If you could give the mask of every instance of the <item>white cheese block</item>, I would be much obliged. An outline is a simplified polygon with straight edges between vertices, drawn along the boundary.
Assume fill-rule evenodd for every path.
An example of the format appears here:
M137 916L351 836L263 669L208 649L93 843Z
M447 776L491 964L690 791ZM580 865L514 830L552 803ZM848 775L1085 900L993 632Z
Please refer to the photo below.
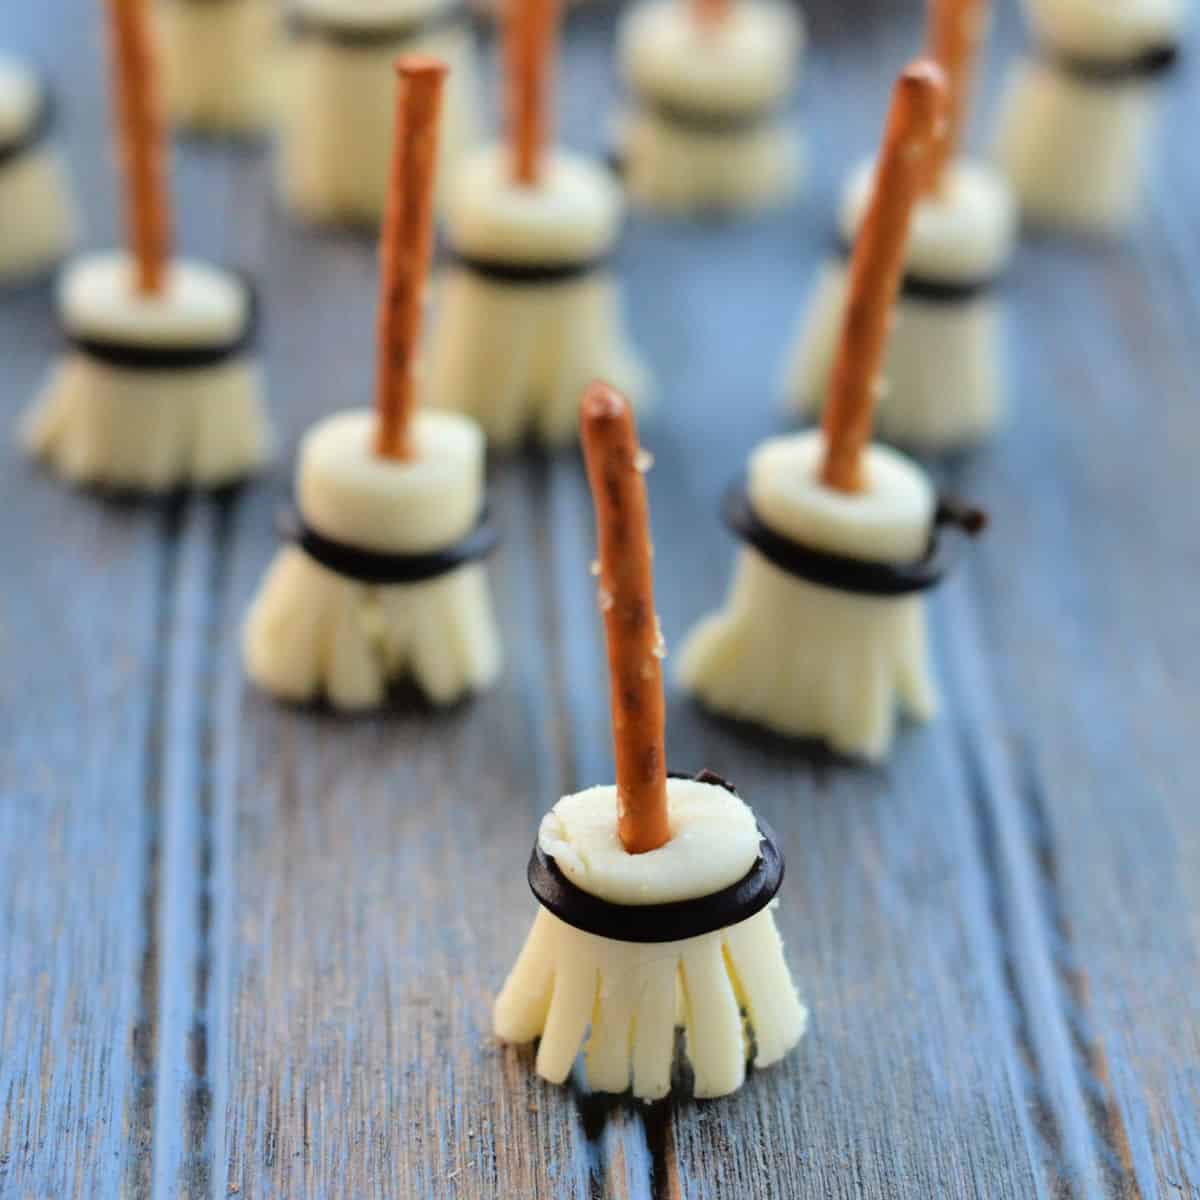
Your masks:
M514 182L509 151L501 145L490 145L469 156L456 175L447 214L447 227L452 247L461 253L507 264L585 262L610 251L616 243L624 213L620 190L605 167L563 149L548 154L538 181L533 187Z
M602 899L622 905L645 905L692 899L715 893L745 877L758 858L761 839L752 810L739 798L718 785L682 779L667 780L670 841L654 851L633 855L623 849L617 831L617 787L600 786L562 798L542 820L538 837L539 845L576 887Z
M296 498L304 520L325 537L367 550L388 553L419 553L452 545L469 532L478 520L483 498L485 442L477 424L454 413L417 411L411 429L415 457L402 461L381 458L373 450L377 419L371 409L340 412L322 420L306 434L300 448Z
M135 264L127 252L114 250L82 256L67 267L60 280L58 296L61 318L67 330L81 337L124 345L160 348L187 348L218 344L235 339L244 327L249 314L245 282L221 268L193 260L175 259L168 265L163 291L146 295L136 290Z
M925 472L913 461L889 447L873 444L866 449L863 467L865 486L861 492L847 493L828 487L818 479L826 441L819 430L769 439L755 450L750 459L748 487L752 505L759 518L781 536L814 548L870 561L903 562L919 558L926 550L937 498Z

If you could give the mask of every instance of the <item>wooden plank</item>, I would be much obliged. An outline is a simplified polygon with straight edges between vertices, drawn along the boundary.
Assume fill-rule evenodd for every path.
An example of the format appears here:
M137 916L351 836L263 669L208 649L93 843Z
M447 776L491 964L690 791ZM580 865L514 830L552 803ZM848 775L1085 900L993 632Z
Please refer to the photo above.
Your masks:
M0 576L0 726L8 732L0 762L0 1171L0 1193L69 1197L114 1194L123 1175L138 1176L137 1155L145 1146L152 1088L154 947L147 935L155 901L153 775L159 745L153 706L161 693L159 596L172 561L164 543L165 520L152 513L103 504L34 473L6 436L0 470L6 565ZM39 291L20 301L5 300L0 342L6 385L0 408L6 429L38 379L52 344L45 332L47 294Z
M0 761L0 1195L84 1197L139 1193L146 1186L154 1089L156 949L151 933L158 889L155 776L162 746L157 710L163 692L162 599L175 565L169 540L178 512L118 504L65 488L22 458L11 431L58 348L49 279L0 295L0 504L5 562L0 578L0 727L6 734ZM57 131L78 181L88 181L88 244L109 244L115 225L103 105L94 102L102 87L93 27L81 0L57 22L47 22L41 4L5 5L5 48L27 55L49 72L64 116Z
M1193 594L1199 578L1189 517L1200 498L1189 458L1200 434L1195 404L1198 249L1189 218L1199 195L1194 163L1167 157L1148 223L1129 246L1105 252L1048 243L1030 248L1020 261L1014 298L1021 355L1017 418L1002 451L963 468L962 480L989 500L1000 518L981 553L974 580L984 649L998 708L997 729L1013 760L1010 801L1036 850L1043 920L1053 935L1057 976L1079 1070L1087 1082L1091 1125L1113 1193L1146 1197L1200 1194L1200 1085L1191 1066L1200 1050L1200 1018L1189 983L1200 957L1195 928L1200 870L1190 745L1200 711L1200 640ZM1182 141L1197 99L1197 82L1185 75L1172 98L1173 128Z

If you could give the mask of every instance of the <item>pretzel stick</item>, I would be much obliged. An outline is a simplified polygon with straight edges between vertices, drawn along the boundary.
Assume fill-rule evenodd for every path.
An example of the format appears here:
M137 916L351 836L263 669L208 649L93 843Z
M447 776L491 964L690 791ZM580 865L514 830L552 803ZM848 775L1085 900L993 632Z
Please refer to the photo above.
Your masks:
M653 597L652 556L645 484L637 462L638 442L632 411L624 399L609 386L595 382L586 393L581 407L581 436L588 477L596 513L601 595L606 631L617 783L619 837L627 853L638 854L656 849L669 840L664 741L665 716L658 629Z
M894 88L883 144L876 168L873 193L855 243L849 271L849 291L823 424L827 443L819 479L828 486L844 492L862 491L861 455L871 436L878 372L886 344L891 310L902 274L911 214L921 190L944 101L946 83L940 67L928 60L919 60L905 69Z
M693 0L693 10L696 21L702 28L711 29L716 28L725 21L728 15L730 6L730 0Z
M944 134L935 144L926 178L926 191L935 193L943 184L947 168L957 155L965 126L978 52L988 23L988 0L930 0L925 53L941 66L946 76L947 92Z
M507 0L508 8L504 37L508 138L512 155L514 179L519 184L532 187L539 179L546 146L550 136L550 109L549 94L553 75L556 36L559 19L559 0Z
M403 460L413 457L410 435L411 418L416 405L416 369L424 294L432 253L433 231L433 198L442 90L449 67L432 57L413 55L399 58L396 65L398 79L393 150L385 219L381 239L381 275L377 331L378 343L376 401L377 414L376 453L383 458Z
M135 260L137 290L145 295L162 291L169 252L170 224L165 162L165 137L148 0L108 0L113 101L118 129L118 148L124 185L127 238Z

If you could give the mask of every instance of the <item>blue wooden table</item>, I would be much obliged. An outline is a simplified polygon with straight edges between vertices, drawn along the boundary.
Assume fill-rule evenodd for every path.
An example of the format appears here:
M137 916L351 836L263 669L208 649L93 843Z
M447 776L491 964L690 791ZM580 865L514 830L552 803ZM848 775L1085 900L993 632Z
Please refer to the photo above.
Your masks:
M502 1048L489 1035L489 1007L533 913L522 872L538 816L564 792L612 777L600 632L593 601L591 510L577 457L500 461L491 482L506 541L492 572L510 663L501 687L477 703L436 717L408 706L357 721L282 708L244 686L238 655L238 622L275 545L272 515L288 491L295 440L317 416L370 396L375 265L370 241L299 229L276 211L266 150L181 143L174 158L179 240L187 252L248 265L263 281L271 402L284 442L274 472L237 496L117 506L62 487L24 461L5 434L0 471L0 1197L869 1197L1200 1198L1200 550L1200 157L1196 137L1200 74L1189 59L1167 85L1169 138L1145 223L1120 247L1027 241L1011 272L1013 422L988 451L938 468L940 479L991 508L994 526L932 608L945 711L933 726L905 731L888 766L870 770L725 726L671 695L670 760L727 774L779 833L789 866L780 923L814 1020L801 1049L728 1100L641 1105L543 1085L527 1051ZM659 405L645 423L662 621L670 644L722 595L734 547L715 520L719 493L756 441L780 425L773 394L778 362L826 244L839 179L877 134L890 79L920 41L915 0L811 0L812 56L797 114L812 129L810 186L791 209L744 225L672 224L634 217L622 253L633 328L659 379ZM42 61L62 96L62 135L88 208L88 245L111 244L117 228L96 0L5 0L0 43ZM612 94L611 16L592 10L571 17L561 78L563 131L575 143L599 148ZM0 296L0 415L9 430L56 349L48 284ZM1001 4L981 108L1022 36L1012 3Z

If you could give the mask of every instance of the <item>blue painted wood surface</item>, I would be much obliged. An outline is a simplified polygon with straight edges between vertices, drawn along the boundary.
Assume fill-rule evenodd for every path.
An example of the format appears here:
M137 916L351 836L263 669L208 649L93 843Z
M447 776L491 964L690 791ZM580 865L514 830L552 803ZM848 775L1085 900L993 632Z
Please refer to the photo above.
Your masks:
M1200 716L1200 565L1195 546L1200 438L1200 162L1192 133L1200 82L1190 61L1168 86L1170 138L1145 223L1125 245L1106 249L1042 240L1023 245L1012 274L1014 409L1012 428L984 453L938 470L993 511L992 531L932 606L946 712L932 727L906 732L885 769L863 770L716 722L672 695L668 740L673 764L728 774L779 832L790 868L779 917L814 1023L800 1051L726 1101L642 1106L545 1086L531 1074L531 1054L493 1043L488 1008L532 915L522 869L537 818L562 792L611 777L602 650L590 576L591 510L575 458L498 462L491 478L507 541L493 568L510 665L496 693L441 717L406 708L354 722L280 707L243 686L237 624L275 544L271 517L288 490L295 440L317 416L370 395L375 261L369 241L297 229L276 211L266 153L183 143L175 156L181 245L258 271L267 308L265 355L284 452L269 478L233 497L118 508L60 488L2 442L0 509L0 1196L739 1197L1200 1197L1200 834L1193 753ZM840 177L876 134L891 73L918 45L919 5L811 0L813 46L799 111L812 132L810 186L792 209L748 224L676 225L635 216L621 254L634 330L659 379L658 407L645 423L662 621L671 643L722 595L734 549L714 520L717 496L755 442L780 425L772 396L778 361L823 250ZM96 3L7 0L0 41L45 63L64 99L63 135L88 202L90 246L111 243L115 227ZM598 148L611 98L610 17L594 10L572 17L560 82L567 139ZM0 295L0 417L11 426L53 353L48 286ZM1022 36L1012 4L1001 5L981 110Z

